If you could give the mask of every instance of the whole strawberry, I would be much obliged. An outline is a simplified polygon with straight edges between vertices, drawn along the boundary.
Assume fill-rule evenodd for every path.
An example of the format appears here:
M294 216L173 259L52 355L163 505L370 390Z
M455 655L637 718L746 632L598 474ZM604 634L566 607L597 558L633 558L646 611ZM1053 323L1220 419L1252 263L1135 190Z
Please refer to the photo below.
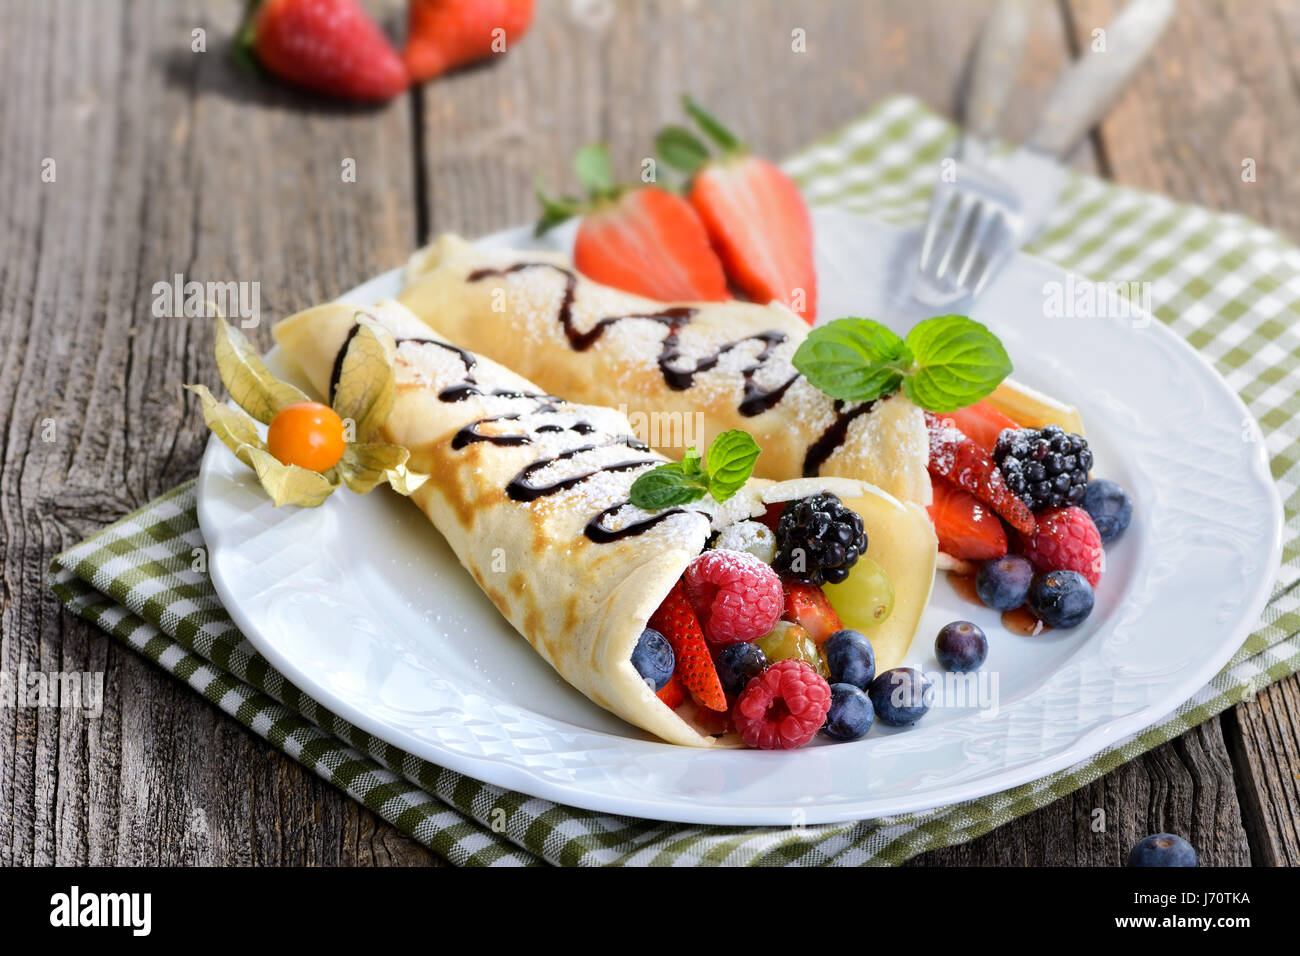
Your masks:
M1024 554L1040 571L1069 570L1081 573L1094 588L1099 582L1103 568L1104 556L1100 534L1088 513L1076 506L1043 509L1036 515L1037 527L1036 535L1025 540Z
M406 71L394 48L358 0L263 0L251 4L241 33L240 47L251 51L266 70L293 85L338 98L361 102L385 101L401 93L407 86Z
M407 42L401 55L412 82L422 82L462 65L506 51L510 44L522 37L530 26L533 14L533 0L410 0Z

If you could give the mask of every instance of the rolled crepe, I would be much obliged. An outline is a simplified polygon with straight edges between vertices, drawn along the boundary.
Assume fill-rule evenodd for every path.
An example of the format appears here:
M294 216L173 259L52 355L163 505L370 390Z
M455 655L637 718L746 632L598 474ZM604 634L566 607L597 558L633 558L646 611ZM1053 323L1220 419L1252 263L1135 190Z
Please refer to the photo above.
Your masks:
M701 552L712 529L763 513L765 503L793 499L824 489L847 497L863 494L862 483L832 479L775 484L755 479L722 506L710 501L649 513L626 504L635 477L666 460L632 436L627 418L614 409L566 403L495 362L465 350L436 335L401 304L388 302L363 309L345 304L323 305L287 318L273 328L276 341L322 396L331 394L337 361L357 326L359 313L369 316L392 335L398 397L381 433L386 440L410 448L409 469L432 476L412 496L495 606L560 675L599 706L675 745L710 746L715 740L692 725L690 705L675 713L658 699L631 664L631 654L649 618L688 565ZM503 552L508 570L496 570Z
M564 257L536 252L483 250L449 234L412 256L400 300L432 328L460 344L507 365L551 391L577 401L623 408L650 444L679 458L685 444L704 449L717 433L738 427L752 433L764 451L755 473L775 479L833 475L866 480L903 501L926 505L932 500L927 470L928 440L923 414L903 393L872 403L843 403L827 397L794 370L790 360L809 327L784 306L728 302L663 304L604 286L578 276Z

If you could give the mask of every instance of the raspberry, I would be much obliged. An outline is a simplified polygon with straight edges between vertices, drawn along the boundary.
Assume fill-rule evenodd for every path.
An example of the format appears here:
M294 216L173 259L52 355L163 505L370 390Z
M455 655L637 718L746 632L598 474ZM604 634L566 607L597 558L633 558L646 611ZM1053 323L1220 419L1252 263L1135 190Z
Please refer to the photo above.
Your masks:
M1088 513L1076 506L1060 508L1048 508L1037 514L1037 534L1025 543L1024 554L1040 571L1069 570L1079 572L1095 587L1100 579L1104 562L1104 555L1100 534Z
M708 639L716 645L751 641L770 632L783 611L784 599L780 578L769 566L749 553L722 549L708 551L696 558L684 573L683 582L688 599L693 607Z
M760 749L793 749L809 742L825 722L831 703L831 692L828 683L803 661L791 659L779 661L751 681L734 705L732 712L733 723L748 746Z

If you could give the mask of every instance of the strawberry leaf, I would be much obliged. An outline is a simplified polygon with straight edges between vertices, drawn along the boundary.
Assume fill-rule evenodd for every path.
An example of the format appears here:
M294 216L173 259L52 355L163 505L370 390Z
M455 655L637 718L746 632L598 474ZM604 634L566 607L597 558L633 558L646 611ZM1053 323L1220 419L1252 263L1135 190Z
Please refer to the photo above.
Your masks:
M655 140L656 152L666 165L691 177L709 158L708 148L696 135L683 127L674 125L667 127L660 131Z
M684 95L682 99L683 107L712 141L727 154L734 154L744 151L744 144L714 117L703 109L688 95Z

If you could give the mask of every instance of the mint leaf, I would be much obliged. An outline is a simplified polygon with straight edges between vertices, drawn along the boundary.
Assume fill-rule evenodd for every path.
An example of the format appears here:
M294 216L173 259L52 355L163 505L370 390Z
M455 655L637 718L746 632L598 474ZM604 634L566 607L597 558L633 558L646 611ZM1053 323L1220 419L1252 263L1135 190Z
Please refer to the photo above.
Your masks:
M738 429L725 432L717 436L709 447L705 466L709 480L709 491L715 501L721 503L727 500L743 487L751 475L761 450L749 433Z
M629 500L632 505L647 510L657 510L696 501L709 494L719 503L726 501L746 484L761 450L750 434L742 430L732 430L721 434L711 443L704 461L694 447L688 448L681 462L662 465L639 476L630 489Z
M912 364L912 353L904 340L881 323L866 318L848 317L812 329L793 357L793 365L815 387L832 398L858 402L872 400L898 391L905 371Z
M906 341L915 361L915 367L903 383L907 393L915 404L930 411L942 413L966 407L989 395L1012 370L1012 363L998 338L983 325L965 316L948 315L926 319L911 330Z
M670 463L661 466L639 476L630 489L629 502L636 507L651 511L688 503L702 498L707 490L707 479L685 475L680 464Z

